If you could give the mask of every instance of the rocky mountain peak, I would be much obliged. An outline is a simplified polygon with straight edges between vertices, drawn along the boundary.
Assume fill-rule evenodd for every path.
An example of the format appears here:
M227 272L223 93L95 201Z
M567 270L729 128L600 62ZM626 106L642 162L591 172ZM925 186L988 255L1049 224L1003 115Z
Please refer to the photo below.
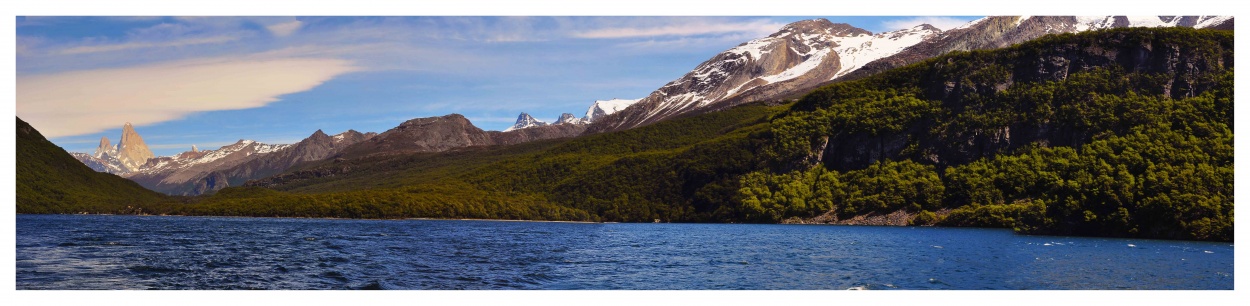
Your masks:
M191 152L198 153L199 151L196 145L192 145L191 150Z
M583 122L590 123L603 117L620 111L636 103L643 99L624 99L614 98L610 100L596 100L587 110L582 119Z
M104 155L116 155L116 149L111 143L109 139L105 136L100 139L99 145L93 156L97 158L105 158Z
M124 124L120 141L117 145L117 156L121 163L125 167L130 171L136 171L151 158L156 157L147 146L140 135L136 132L131 123L128 122Z
M581 119L576 117L570 113L562 113L560 117L555 124L581 124L586 123Z
M548 125L546 122L536 119L528 114L529 113L522 112L518 117L514 125L509 128L504 130L504 132L532 127L543 126Z

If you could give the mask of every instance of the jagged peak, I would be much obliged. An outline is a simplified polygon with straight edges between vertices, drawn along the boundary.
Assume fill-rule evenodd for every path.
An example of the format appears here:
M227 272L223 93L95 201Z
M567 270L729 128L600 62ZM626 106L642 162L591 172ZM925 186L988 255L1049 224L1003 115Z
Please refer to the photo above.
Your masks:
M312 137L330 137L325 133L324 133L322 129L319 129L314 132L314 133L309 136Z
M941 32L942 30L930 24L926 23L925 23L913 27L908 30L915 31L926 30L930 31Z

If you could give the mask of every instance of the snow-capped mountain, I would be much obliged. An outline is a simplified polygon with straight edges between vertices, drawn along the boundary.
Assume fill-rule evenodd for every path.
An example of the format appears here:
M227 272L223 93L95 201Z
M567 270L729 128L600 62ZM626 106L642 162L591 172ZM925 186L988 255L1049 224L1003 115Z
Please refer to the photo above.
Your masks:
M1000 48L1035 39L1048 34L1070 33L1124 27L1173 27L1177 26L1199 28L1232 29L1233 18L1229 16L991 16L972 21L959 27L951 29L890 56L875 60L854 71L840 77L841 80L856 79L894 68L914 63L953 51L964 51Z
M609 100L596 100L587 110L582 120L587 123L589 123L603 117L620 111L642 100L641 98L637 99L621 99L616 98Z
M954 51L1000 48L1055 33L1067 33L1121 27L1163 27L1182 26L1199 28L1232 29L1233 18L1226 16L1104 16L1086 17L1064 16L993 16L976 20L962 26L946 31L924 24L901 30L875 34L846 24L835 24L823 19L799 21L788 25L768 37L752 40L712 57L682 77L667 84L635 104L602 120L596 118L586 132L593 133L628 129L688 113L714 111L753 101L775 101L807 92L832 81L854 79Z
M102 137L94 154L76 153L71 152L71 155L94 170L120 175L125 175L139 170L141 166L154 156L141 137L134 129L131 123L127 122L123 126L121 140L114 146L107 137Z
M506 132L514 130L527 128L548 125L546 122L536 119L528 114L529 113L522 112L518 117L514 125L503 131Z
M350 130L331 136L326 134L321 130L317 130L313 134L297 143L277 149L267 154L263 154L229 167L216 169L206 174L191 184L184 184L183 189L191 185L195 188L188 190L189 194L201 194L213 192L231 186L239 186L249 180L258 179L281 173L286 170L301 164L325 160L333 157L347 147L374 137L377 133L360 133L354 130Z
M562 125L566 124L573 125L579 125L587 123L583 119L575 117L572 113L562 113L561 115L554 124L557 125Z
M133 180L149 189L170 194L182 194L191 195L184 188L213 171L230 167L291 146L284 144L278 145L261 143L250 140L240 140L235 143L213 150L188 151L172 156L164 156L151 159L139 170L123 177Z
M942 32L930 25L919 25L912 28L877 34L845 24L835 24L823 18L792 23L770 36L750 41L716 55L679 79L672 81L636 103L603 121L592 124L589 132L601 132L632 128L702 109L718 109L756 100L771 98L796 88L810 87L831 80L873 60L891 55Z

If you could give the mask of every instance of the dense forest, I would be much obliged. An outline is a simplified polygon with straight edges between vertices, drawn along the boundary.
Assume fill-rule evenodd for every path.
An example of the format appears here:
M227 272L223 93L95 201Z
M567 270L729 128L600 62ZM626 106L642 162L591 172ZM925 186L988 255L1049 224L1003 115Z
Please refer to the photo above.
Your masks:
M1232 241L1233 233L1233 104L1232 31L1136 28L1049 36L1005 49L953 53L858 80L832 84L781 105L754 103L722 111L670 120L630 130L509 146L467 148L446 153L337 159L309 165L210 196L184 199L182 204L152 206L161 214L379 218L425 217L650 222L774 222L846 219L902 212L916 225L1003 227L1026 233ZM19 176L19 212L78 212L23 203Z

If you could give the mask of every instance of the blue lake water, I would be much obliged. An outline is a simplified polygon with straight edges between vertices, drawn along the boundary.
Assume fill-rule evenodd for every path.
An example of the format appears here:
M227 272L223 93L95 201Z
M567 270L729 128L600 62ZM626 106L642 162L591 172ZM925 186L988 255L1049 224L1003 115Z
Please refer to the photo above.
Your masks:
M20 289L835 289L1233 289L1233 244L1227 243L1016 235L1007 230L911 227L708 224L607 224L432 220L351 220L254 218L56 215L17 215L16 220L16 286Z

